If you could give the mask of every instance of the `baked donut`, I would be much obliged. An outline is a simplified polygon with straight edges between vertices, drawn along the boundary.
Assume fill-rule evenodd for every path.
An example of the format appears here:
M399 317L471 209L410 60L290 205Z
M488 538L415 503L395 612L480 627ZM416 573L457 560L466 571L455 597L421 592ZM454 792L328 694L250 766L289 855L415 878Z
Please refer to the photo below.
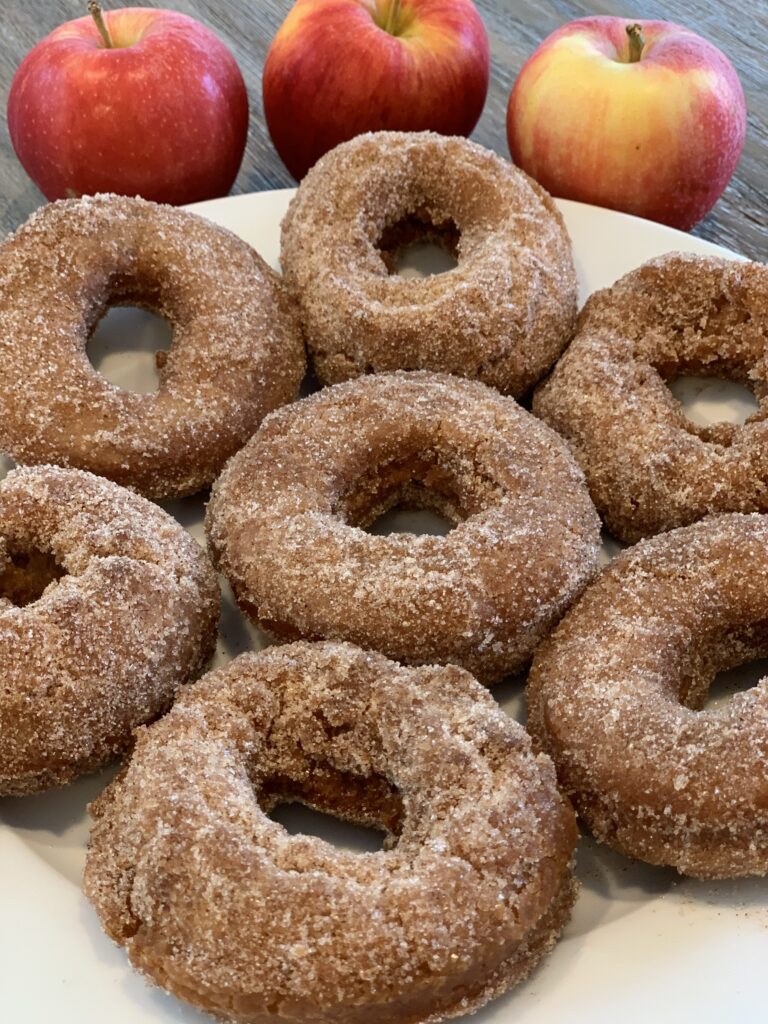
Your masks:
M655 864L674 866L682 873L704 879L767 874L768 865L768 680L737 694L722 708L701 710L715 673L768 654L768 520L758 515L731 514L711 518L643 542L621 554L588 589L535 656L528 686L528 727L540 747L552 755L563 787L596 838L622 853Z
M305 369L304 349L292 306L277 276L249 246L230 233L193 214L138 199L103 195L53 203L41 209L0 248L0 448L22 463L55 463L90 470L156 499L192 494L211 482L227 459L251 436L266 413L295 397ZM100 375L88 360L85 347L99 319L114 305L141 306L165 318L173 328L173 346L158 359L160 382L158 391L144 395L123 390Z
M526 976L554 943L569 915L575 888L569 868L577 834L572 809L559 794L550 758L531 754L529 737L470 675L454 667L405 668L349 645L299 643L241 656L185 692L165 719L140 732L128 769L90 806L94 819L84 877L85 890L109 936L125 947L134 966L179 997L229 1022L332 1024L436 1021L476 1009ZM292 835L267 816L274 805L295 801L385 832L384 850L363 854L340 849L310 835Z
M206 522L213 557L231 583L241 609L276 639L345 639L409 664L455 663L489 684L520 668L595 572L600 525L580 473L562 440L513 401L479 383L421 371L369 376L324 390L270 416L248 445L230 461L213 489ZM399 534L375 537L364 528L396 505L434 510L456 525L446 536Z
M576 338L551 375L534 396L533 411L566 437L585 473L594 500L610 531L626 542L696 521L709 513L768 511L768 266L676 253L652 260L591 297L582 312ZM743 426L725 422L702 427L690 421L666 384L677 376L689 374L727 378L750 387L760 402L759 409Z
M549 195L521 171L493 153L465 139L428 133L381 132L357 137L326 154L302 180L283 223L281 261L286 283L298 303L313 368L322 384L333 384L367 373L406 369L442 371L477 379L518 397L529 390L551 367L572 336L576 312L576 284L570 242L561 216ZM449 272L415 280L392 274L396 250L426 236L454 252L459 264Z
M0 795L21 795L62 784L128 750L134 728L166 711L178 687L197 676L213 652L219 611L218 583L208 560L195 541L169 515L145 499L106 480L81 471L44 466L13 471L0 483L0 775Z

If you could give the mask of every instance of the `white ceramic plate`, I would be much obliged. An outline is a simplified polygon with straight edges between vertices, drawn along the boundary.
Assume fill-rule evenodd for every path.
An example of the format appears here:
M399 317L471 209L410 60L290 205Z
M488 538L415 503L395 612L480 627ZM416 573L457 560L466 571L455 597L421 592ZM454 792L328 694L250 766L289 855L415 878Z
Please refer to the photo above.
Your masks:
M475 1019L480 1024L546 1024L566 1020L571 1024L646 1024L650 1021L753 1022L766 1020L766 962L768 958L768 885L762 880L705 884L681 879L672 871L646 867L607 852L585 839L580 846L578 871L583 887L572 921L553 954L528 982L483 1010ZM26 799L0 799L0 1019L15 1024L86 1024L107 1019L111 1024L190 1024L209 1020L148 984L131 970L122 951L105 938L79 889L87 832L86 804L112 776L108 770L62 790ZM733 255L709 243L642 220L565 201L562 207L573 241L582 298L647 259L674 249L707 254ZM109 316L89 351L96 364L115 382L138 390L151 390L155 382L150 368L156 323L132 311L117 311ZM246 195L199 205L199 211L243 236L271 263L277 264L280 225L291 191ZM695 419L743 419L753 406L740 389L694 380L676 390ZM241 619L227 593L217 660L220 664L246 648L263 646L259 633ZM200 540L202 501L190 500L167 505ZM330 839L370 849L370 836L320 820L320 830ZM494 691L510 713L519 713L521 684L512 682ZM303 811L291 809L279 817L289 828L315 829L319 821ZM419 529L425 522L401 514L400 525ZM755 678L754 670L734 674L738 685Z

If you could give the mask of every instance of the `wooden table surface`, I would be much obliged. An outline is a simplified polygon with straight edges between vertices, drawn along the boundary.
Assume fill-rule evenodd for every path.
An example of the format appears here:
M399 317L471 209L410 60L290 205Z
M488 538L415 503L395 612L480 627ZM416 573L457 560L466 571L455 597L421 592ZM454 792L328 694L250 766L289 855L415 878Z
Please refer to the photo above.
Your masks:
M747 98L749 123L746 145L734 178L714 210L694 232L754 258L768 260L768 0L753 0L748 6L738 0L571 0L475 0L490 34L492 59L491 82L486 106L473 138L507 157L505 113L509 90L524 60L547 34L566 21L593 13L674 20L695 29L723 49L737 69ZM294 184L272 146L264 122L261 101L261 71L270 42L293 0L163 0L155 6L174 7L206 22L230 45L241 67L250 93L251 117L247 150L234 192L247 192L287 186ZM0 8L0 110L4 111L13 72L33 44L62 22L84 14L86 0L5 0ZM0 233L16 227L44 200L14 157L4 117L0 126ZM117 0L104 6L127 5L131 0Z

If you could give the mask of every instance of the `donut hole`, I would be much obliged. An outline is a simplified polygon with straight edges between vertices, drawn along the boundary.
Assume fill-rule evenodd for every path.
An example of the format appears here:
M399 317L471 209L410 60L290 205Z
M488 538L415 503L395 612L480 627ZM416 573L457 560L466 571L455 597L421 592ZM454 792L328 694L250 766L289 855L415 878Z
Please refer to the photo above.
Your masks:
M768 657L763 657L756 660L749 660L716 673L709 686L707 694L699 710L708 711L715 711L727 706L736 694L746 692L752 689L768 676Z
M653 334L637 342L637 356L648 364L640 371L640 382L650 387L676 417L678 425L707 443L728 447L740 437L740 427L760 416L760 401L764 396L764 384L754 377L754 367L761 354L752 346L737 347L723 341L720 336L678 327L664 335Z
M386 836L385 832L341 819L330 814L319 812L297 801L277 804L268 816L292 835L311 835L323 840L331 845L357 853L374 853L383 850Z
M683 706L698 712L716 711L726 706L736 694L750 690L763 678L768 675L768 621L746 622L725 629L717 628L691 638L691 647L682 656L671 676L677 688L677 698Z
M438 513L425 507L416 508L413 501L404 500L389 509L376 519L366 528L368 533L378 536L386 536L394 534L403 534L445 536L457 525Z
M25 607L39 600L49 585L56 582L66 575L66 571L56 559L52 553L35 548L16 545L7 545L5 552L5 563L0 571L0 596L18 607Z
M388 273L406 278L426 277L448 272L458 265L460 233L454 221L449 218L435 222L427 210L422 208L385 227L376 245Z
M404 815L402 799L397 789L385 777L375 774L365 776L339 771L330 764L306 764L300 778L283 774L270 777L258 786L258 800L265 813L292 834L314 835L334 845L360 852L375 852L395 846L400 833Z
M378 535L425 532L446 535L457 525L490 504L490 495L479 493L468 484L468 479L462 477L435 452L426 451L373 466L356 479L352 487L338 499L334 512L348 524Z
M751 389L744 384L724 376L685 375L681 373L666 382L671 394L679 404L686 418L693 426L705 428L721 422L741 426L759 411L759 403Z
M139 393L157 392L161 382L158 368L163 365L166 353L172 342L172 328L162 316L145 308L117 302L110 305L96 323L89 337L86 350L90 363L99 374L123 390Z

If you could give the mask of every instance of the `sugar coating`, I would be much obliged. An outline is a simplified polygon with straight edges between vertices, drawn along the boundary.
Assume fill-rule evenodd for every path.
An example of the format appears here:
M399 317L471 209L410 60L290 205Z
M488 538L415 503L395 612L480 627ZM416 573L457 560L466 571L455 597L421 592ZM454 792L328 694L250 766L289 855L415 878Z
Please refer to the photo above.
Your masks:
M209 561L194 540L170 516L149 501L110 482L81 471L45 466L12 471L0 484L0 573L5 571L13 552L33 550L50 553L67 573L47 587L38 600L19 608L0 595L0 795L27 793L64 783L130 748L133 728L165 712L178 688L199 675L214 650L219 606L218 584Z
M726 706L701 711L715 673L768 654L768 522L764 516L729 513L645 541L621 554L590 587L535 656L528 686L528 726L540 748L552 754L563 787L595 837L623 853L656 864L672 865L685 874L708 879L768 873L768 680L733 696Z
M570 242L560 213L547 193L521 171L488 150L465 139L428 133L381 132L361 135L327 153L303 179L283 221L281 261L286 283L299 305L306 340L316 374L323 383L337 383L365 373L407 369L429 369L480 379L506 393L521 396L549 370L573 334L576 312L576 284ZM385 232L411 217L438 226L453 222L459 230L457 268L417 281L390 274L378 244Z
M345 639L409 664L455 663L489 683L522 666L596 571L600 524L580 472L562 439L510 399L477 382L416 371L364 377L330 388L270 415L248 445L231 460L214 486L205 521L211 549L244 611L277 639ZM409 506L432 508L457 524L447 536L400 534L373 536L361 528L401 501Z
M225 230L191 213L137 199L105 195L51 203L36 213L0 248L0 448L22 463L55 463L91 470L155 498L181 497L210 483L230 455L250 437L266 413L296 396L305 367L305 355L293 309L278 277L249 246ZM159 390L142 395L124 390L101 377L88 360L86 346L93 328L111 305L139 305L165 318L173 328L173 345L159 360Z
M549 379L536 392L532 409L568 440L586 475L593 499L611 532L628 542L698 520L707 514L729 512L768 512L768 266L677 253L654 259L590 298L581 314L577 336ZM664 382L686 374L725 377L749 386L759 400L759 409L743 426L724 422L702 427L691 422Z
M125 946L133 965L180 997L231 1022L300 1021L304 1022L435 1021L475 1009L525 976L554 942L570 912L575 891L570 866L576 835L573 812L559 794L550 758L532 754L528 736L470 675L454 667L405 668L347 644L301 642L241 656L184 692L165 719L141 731L128 768L90 807L95 819L85 871L85 890L112 939ZM296 800L387 832L384 851L360 854L336 848L313 836L290 834L266 815L273 804Z

